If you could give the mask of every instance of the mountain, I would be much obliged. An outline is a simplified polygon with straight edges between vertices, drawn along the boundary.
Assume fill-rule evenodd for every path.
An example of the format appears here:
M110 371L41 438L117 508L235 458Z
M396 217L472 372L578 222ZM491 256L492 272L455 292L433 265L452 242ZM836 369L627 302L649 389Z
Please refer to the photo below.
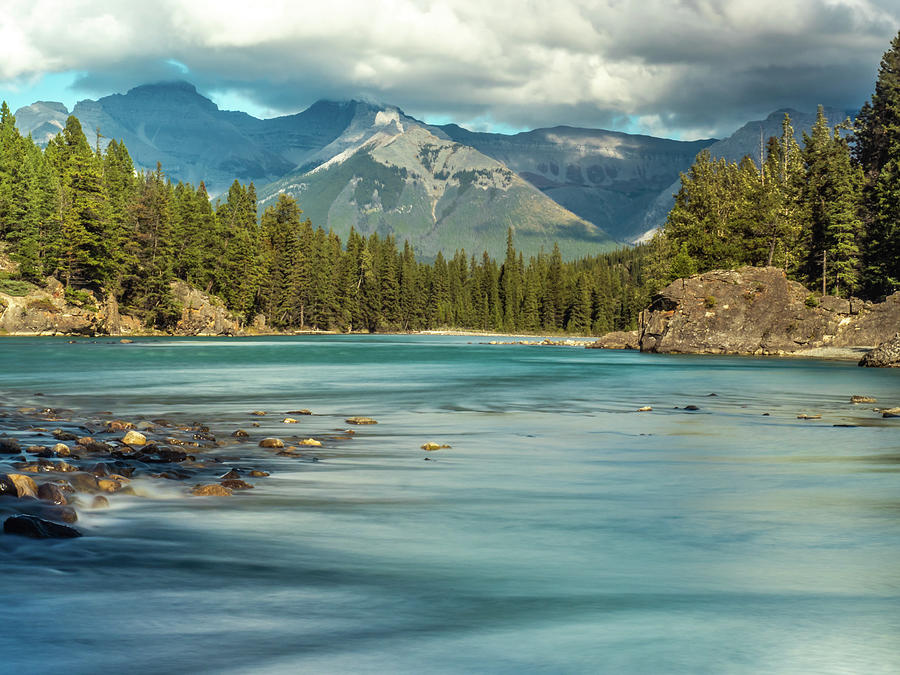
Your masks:
M528 256L542 249L549 252L556 241L564 257L570 259L615 248L615 242L601 229L566 210L501 163L471 147L440 136L398 109L358 104L348 130L316 154L307 157L307 166L259 190L261 208L273 202L280 191L293 195L314 223L334 230L344 237L353 226L362 233L394 234L400 242L408 238L419 255L432 259L440 250L449 255L459 248L477 254L484 250L500 258L505 252L507 226L514 226L516 246Z
M18 109L15 113L17 127L22 134L31 134L35 142L42 146L46 145L52 138L63 130L69 113L65 105L58 102L38 101L30 105Z
M749 154L758 164L762 147L771 136L781 136L782 124L785 113L790 116L796 139L802 146L804 132L809 133L815 121L817 113L799 111L792 109L779 109L762 120L756 120L747 123L730 136L709 145L708 149L712 157L737 162ZM659 193L644 212L640 229L645 233L637 240L647 240L665 221L668 213L674 204L674 196L680 188L680 178L676 177L674 181ZM855 118L856 111L843 111L826 107L825 114L832 125L842 121L847 117Z
M661 192L689 168L698 152L713 143L715 139L687 142L601 130L560 126L510 135L472 132L453 124L439 127L451 140L473 147L506 165L559 204L602 229L619 241L630 240L644 232L644 213Z

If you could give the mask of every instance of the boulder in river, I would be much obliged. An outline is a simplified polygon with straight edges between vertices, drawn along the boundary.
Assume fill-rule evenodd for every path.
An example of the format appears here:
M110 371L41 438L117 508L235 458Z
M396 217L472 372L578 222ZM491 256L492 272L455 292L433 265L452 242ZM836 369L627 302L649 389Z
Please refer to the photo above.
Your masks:
M83 536L81 532L74 528L30 515L18 515L7 518L4 522L4 533L35 538L71 538Z
M871 403L876 403L877 399L873 397L862 395L852 395L850 398L850 404Z
M307 438L299 441L299 445L304 446L310 446L317 447L322 446L322 442L312 438Z
M21 452L21 446L18 440L14 438L6 436L0 437L0 454L16 454Z
M0 474L0 497L7 496L18 498L18 490L13 480L9 478L9 476L5 474Z
M421 449L427 451L435 451L443 449L450 449L452 446L444 444L439 444L435 442L427 442L421 446Z
M91 505L91 509L109 508L109 502L108 498L102 495L98 495L93 498Z
M377 421L371 418L362 416L349 417L344 421L349 424L360 425L366 425L377 424Z
M194 496L230 496L233 492L228 488L218 484L207 484L205 485L197 485L191 491Z
M900 367L900 333L897 333L892 339L885 343L866 353L859 362L859 365L865 367Z
M282 423L287 424L297 424L298 420L294 418L290 417L287 417L282 420Z
M271 437L262 439L259 443L259 446L265 448L284 448L285 446L284 442L282 439Z
M248 483L241 479L230 479L226 480L221 480L220 485L226 488L233 490L242 490L251 489L255 487L253 485Z
M37 486L34 480L29 476L22 474L12 473L8 473L7 476L15 485L19 498L26 497L38 497Z
M67 504L67 500L62 490L58 485L51 483L45 483L38 486L37 495L40 500L59 505L63 505Z
M236 429L231 435L232 437L237 438L245 438L249 437L249 433L246 431L242 429Z
M133 430L129 430L122 439L122 442L127 445L134 446L142 446L147 444L147 439L145 435L139 432Z
M894 408L880 409L883 418L889 418L900 417L900 407L896 407Z

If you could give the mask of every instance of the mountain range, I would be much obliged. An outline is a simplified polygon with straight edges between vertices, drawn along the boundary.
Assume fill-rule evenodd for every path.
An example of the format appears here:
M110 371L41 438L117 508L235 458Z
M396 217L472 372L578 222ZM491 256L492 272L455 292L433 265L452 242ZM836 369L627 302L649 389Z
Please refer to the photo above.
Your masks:
M78 102L73 109L91 143L103 147L112 138L124 140L137 168L154 169L159 161L170 178L197 184L202 180L213 197L224 193L233 181L255 182L261 210L282 191L294 196L311 221L345 236L352 226L362 233L395 234L400 242L407 238L421 257L433 258L439 250L450 256L457 248L503 256L507 227L514 227L517 247L529 256L558 243L564 257L571 259L611 249L636 239L664 221L680 177L703 147L730 160L758 152L760 131L767 137L780 132L781 110L758 122L751 122L726 140L681 141L609 131L561 126L508 135L470 131L454 124L435 126L414 119L395 106L356 101L320 101L296 114L262 120L242 112L221 110L186 81L142 85L127 92ZM17 127L43 145L61 130L70 112L62 103L41 101L15 111ZM790 111L798 133L810 127L815 115Z

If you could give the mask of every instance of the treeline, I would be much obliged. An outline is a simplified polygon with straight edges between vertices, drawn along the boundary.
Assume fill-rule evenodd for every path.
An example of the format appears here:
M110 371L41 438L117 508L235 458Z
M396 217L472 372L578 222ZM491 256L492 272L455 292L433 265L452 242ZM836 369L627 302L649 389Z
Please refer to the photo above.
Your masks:
M796 142L789 115L785 115L781 136L770 138L760 149L758 162L748 157L737 163L713 159L707 151L701 152L688 174L682 174L682 184L661 235L653 243L656 258L669 261L651 274L668 280L711 269L747 265L776 265L785 269L791 277L825 293L842 296L859 295L875 298L900 290L900 33L881 62L875 91L853 124L849 119L832 126L820 107L810 134L804 133L802 146Z
M90 295L114 295L123 310L160 329L170 328L182 314L169 286L177 278L216 296L246 321L262 313L270 326L283 329L398 331L451 327L499 331L597 333L634 327L635 317L649 298L641 272L645 249L639 248L564 263L557 248L526 260L516 250L510 229L506 258L499 262L485 254L477 257L460 250L447 260L440 254L431 264L416 260L411 245L373 234L365 238L352 230L346 241L303 218L296 201L284 194L258 218L255 188L235 182L224 197L212 205L204 186L169 182L159 165L153 172L136 172L125 144L113 140L101 151L99 139L92 149L75 117L70 117L63 131L43 150L16 130L14 117L4 102L0 112L0 238L17 264L19 279L36 284L53 275L65 285L67 299L76 303L90 302Z

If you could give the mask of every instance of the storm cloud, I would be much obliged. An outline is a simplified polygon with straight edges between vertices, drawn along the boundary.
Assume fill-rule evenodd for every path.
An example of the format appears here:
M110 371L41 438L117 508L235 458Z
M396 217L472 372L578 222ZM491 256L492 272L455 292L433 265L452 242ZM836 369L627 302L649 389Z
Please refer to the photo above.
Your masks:
M0 88L18 86L49 73L78 72L77 91L99 96L147 82L184 77L209 94L229 93L250 101L270 115L296 112L320 98L364 98L397 104L408 113L427 120L455 121L475 127L528 128L561 124L611 128L688 138L725 135L745 121L783 107L811 109L817 104L854 110L871 94L879 59L900 27L900 8L895 0L797 0L673 1L576 0L449 0L441 3L412 0L331 0L327 2L203 0L159 0L139 8L113 0L6 0L0 16Z

